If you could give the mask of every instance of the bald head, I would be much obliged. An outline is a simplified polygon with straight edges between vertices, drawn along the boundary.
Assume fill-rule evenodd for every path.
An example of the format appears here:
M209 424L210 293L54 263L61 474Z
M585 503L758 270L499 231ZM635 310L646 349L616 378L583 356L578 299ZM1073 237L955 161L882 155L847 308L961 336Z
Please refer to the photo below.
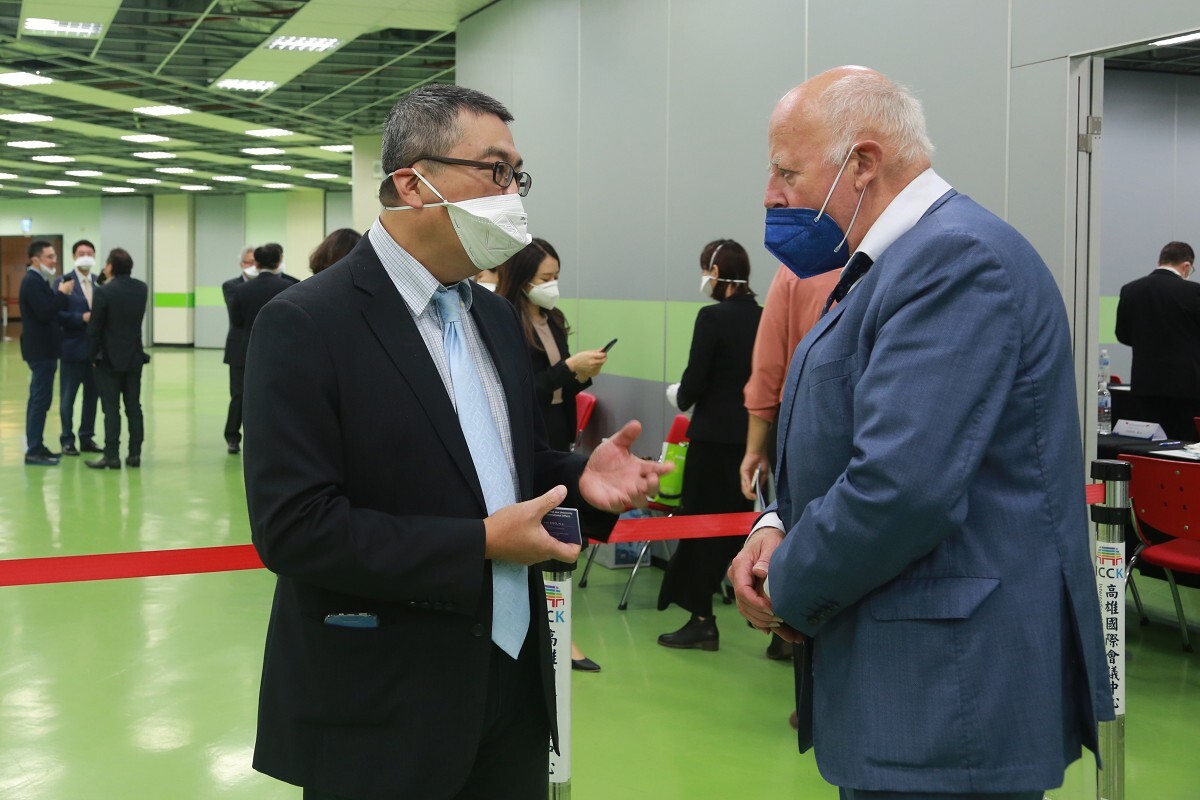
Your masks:
M933 146L928 137L921 103L907 90L876 71L861 66L842 66L823 72L790 91L778 104L772 116L772 126L786 126L811 137L820 146L826 163L840 164L854 145L862 140L874 140L881 144L885 154L884 171L915 175L929 167Z

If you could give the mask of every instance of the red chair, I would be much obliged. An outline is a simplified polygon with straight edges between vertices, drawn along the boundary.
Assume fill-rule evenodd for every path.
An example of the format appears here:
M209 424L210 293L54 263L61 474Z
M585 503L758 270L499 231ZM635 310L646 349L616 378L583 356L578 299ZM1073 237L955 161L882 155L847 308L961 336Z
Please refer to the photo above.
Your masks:
M677 414L664 440L665 444L679 444L687 441L687 431L690 424L690 418L683 414ZM619 610L623 610L627 608L629 594L646 552L651 545L651 541L645 541L642 546L635 561L618 606ZM593 546L590 550L587 562L579 582L579 588L586 588L589 574L598 548ZM651 510L665 512L665 516L670 516L676 509L670 506L653 502L649 502L646 507Z
M1130 562L1128 574L1139 560L1162 568L1166 574L1175 604L1184 651L1191 652L1186 620L1174 576L1175 570L1200 575L1200 464L1132 455L1120 455L1121 459L1131 463L1130 501L1134 528L1140 542ZM1146 536L1141 527L1143 523L1170 537L1168 541L1153 544ZM1134 597L1144 622L1146 618L1139 598L1135 592Z
M1108 381L1109 385L1123 385L1123 382L1119 375L1111 374Z
M582 442L583 434L589 422L596 405L597 399L594 395L587 392L579 392L576 397L577 435L571 449L573 453Z

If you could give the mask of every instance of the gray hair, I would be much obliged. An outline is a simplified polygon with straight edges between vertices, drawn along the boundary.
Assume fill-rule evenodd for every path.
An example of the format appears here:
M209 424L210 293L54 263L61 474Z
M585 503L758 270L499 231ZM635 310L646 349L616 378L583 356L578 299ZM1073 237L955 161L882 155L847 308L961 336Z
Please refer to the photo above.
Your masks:
M840 165L855 142L869 135L877 136L894 147L897 163L907 165L931 157L934 147L928 136L922 105L910 90L877 74L851 74L834 81L820 95L819 105L823 112L830 141L825 157L829 163Z
M466 87L444 84L428 84L408 94L394 105L385 124L382 140L381 157L382 169L386 176L398 169L411 166L420 156L441 156L451 150L461 138L462 134L459 117L461 111L466 110L479 115L494 115L507 124L514 118L503 104L486 94ZM381 186L381 198L390 203L395 197L394 186L389 176L385 178ZM441 165L432 164L429 171L436 174Z
M239 259L239 263L246 260L246 256L248 253L252 255L255 249L255 246L247 245L240 250Z

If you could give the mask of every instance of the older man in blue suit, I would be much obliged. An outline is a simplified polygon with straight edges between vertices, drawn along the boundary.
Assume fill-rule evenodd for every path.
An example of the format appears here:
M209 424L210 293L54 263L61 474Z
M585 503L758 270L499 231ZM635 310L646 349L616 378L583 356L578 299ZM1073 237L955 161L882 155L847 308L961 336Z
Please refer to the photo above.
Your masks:
M814 745L818 768L846 800L979 798L1039 800L1086 747L1096 751L1097 721L1113 717L1085 512L1083 461L1066 312L1054 280L1033 247L1010 226L952 188L931 169L923 112L914 97L877 72L848 66L819 75L785 95L770 118L766 245L802 277L846 265L827 313L795 350L779 419L778 506L760 520L731 569L741 611L756 627L808 645L810 658L797 659L801 746Z

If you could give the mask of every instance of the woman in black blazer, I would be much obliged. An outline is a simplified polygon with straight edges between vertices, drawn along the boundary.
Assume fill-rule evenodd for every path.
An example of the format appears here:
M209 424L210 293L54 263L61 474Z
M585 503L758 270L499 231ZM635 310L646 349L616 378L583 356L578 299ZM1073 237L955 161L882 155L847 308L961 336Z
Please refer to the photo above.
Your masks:
M555 450L570 452L576 437L576 395L588 386L604 365L607 357L603 351L593 350L571 355L566 344L570 330L564 315L557 307L560 263L556 250L544 239L534 238L531 243L498 268L499 282L496 290L516 307L532 360L535 394L546 427L549 444ZM584 656L572 641L572 668L583 671L599 671L599 665Z
M724 238L707 244L700 255L701 292L719 302L701 309L696 319L688 363L680 383L667 388L668 399L684 412L695 406L688 433L690 439L679 512L686 515L748 511L753 506L741 493L739 470L746 444L747 416L742 391L750 376L752 351L762 311L749 287L750 261L742 245ZM731 559L739 552L745 540L741 537L682 540L666 569L657 607L663 611L673 602L691 613L689 621L678 631L661 635L657 642L666 647L717 650L720 642L711 600Z

